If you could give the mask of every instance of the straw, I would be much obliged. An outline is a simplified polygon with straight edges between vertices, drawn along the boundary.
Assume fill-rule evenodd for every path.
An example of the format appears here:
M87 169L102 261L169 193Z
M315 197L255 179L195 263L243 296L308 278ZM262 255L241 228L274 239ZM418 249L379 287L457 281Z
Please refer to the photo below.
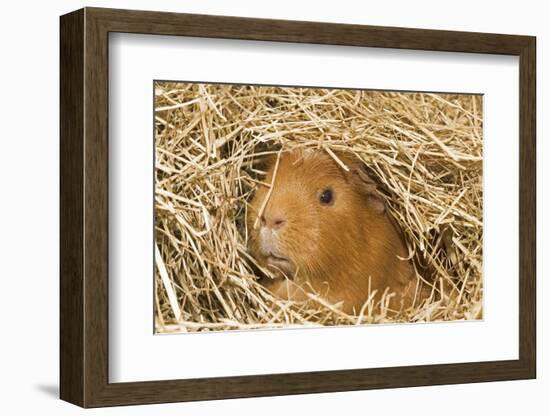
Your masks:
M317 326L480 319L483 313L482 245L483 235L483 205L482 170L483 152L482 97L476 95L436 94L327 89L158 82L155 86L155 183L156 331L161 333L281 327L307 325ZM391 293L384 293L375 303L373 294L366 294L364 307L356 315L344 314L338 305L331 305L314 293L305 304L276 298L257 280L271 272L260 268L247 250L248 229L245 219L253 193L260 185L269 187L263 206L267 203L276 175L267 184L261 163L263 156L293 149L324 151L345 169L339 155L350 154L362 161L378 183L390 213L403 231L419 282L434 282L429 300L419 300L413 308L394 314L387 307Z

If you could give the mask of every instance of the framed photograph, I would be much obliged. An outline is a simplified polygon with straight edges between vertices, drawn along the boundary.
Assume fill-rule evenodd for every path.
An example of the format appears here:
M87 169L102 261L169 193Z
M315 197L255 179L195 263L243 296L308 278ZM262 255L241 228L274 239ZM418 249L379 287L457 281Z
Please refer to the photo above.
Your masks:
M61 16L60 319L60 398L83 407L93 407L536 378L535 171L535 37L91 8Z

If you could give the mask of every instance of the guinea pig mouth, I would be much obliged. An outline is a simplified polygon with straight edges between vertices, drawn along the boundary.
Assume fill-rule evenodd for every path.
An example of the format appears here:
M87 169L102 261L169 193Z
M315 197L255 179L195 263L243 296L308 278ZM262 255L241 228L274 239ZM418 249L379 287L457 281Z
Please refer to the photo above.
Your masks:
M292 273L293 269L291 261L288 258L274 255L273 254L269 254L266 258L266 262L268 266L271 266L281 270L281 271L286 272Z

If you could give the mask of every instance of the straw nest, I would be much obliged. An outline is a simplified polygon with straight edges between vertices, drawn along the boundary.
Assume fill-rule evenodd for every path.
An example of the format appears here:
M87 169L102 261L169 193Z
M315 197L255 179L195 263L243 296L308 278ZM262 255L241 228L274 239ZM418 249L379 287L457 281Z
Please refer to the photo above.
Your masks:
M155 84L155 143L156 147L155 192L155 243L156 331L161 333L195 331L302 326L477 319L482 317L482 97L473 95L409 93L286 87L203 84L160 82ZM369 305L363 316L351 316L340 311L338 306L316 301L299 304L276 299L258 281L258 272L247 250L246 210L248 202L263 179L257 163L260 156L280 149L310 148L353 153L363 161L380 184L389 208L404 232L418 278L431 284L431 296L423 303L394 317L379 305Z

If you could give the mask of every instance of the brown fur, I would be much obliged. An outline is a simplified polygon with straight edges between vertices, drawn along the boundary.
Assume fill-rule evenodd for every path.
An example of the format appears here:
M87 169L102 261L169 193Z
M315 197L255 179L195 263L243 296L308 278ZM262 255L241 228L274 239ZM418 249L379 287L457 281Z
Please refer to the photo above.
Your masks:
M396 311L410 303L415 289L413 270L410 263L397 257L407 257L407 251L400 232L392 221L385 209L383 200L377 191L375 184L358 161L348 157L340 156L349 168L348 173L327 154L321 151L298 152L294 151L281 154L273 189L263 212L263 222L272 226L275 219L284 219L284 225L274 231L267 227L270 238L267 250L288 261L270 263L266 254L266 240L261 238L262 225L253 228L268 191L268 187L260 187L252 199L247 220L250 235L249 248L260 265L271 268L280 277L267 280L266 286L278 296L298 301L307 299L307 293L315 293L332 303L343 302L343 310L349 313L358 313L369 297L369 290L378 292L375 300L379 300L386 289L395 294L389 306ZM333 190L334 199L332 205L323 205L319 199L320 193L329 188ZM266 183L272 183L276 158L271 158L268 163Z

